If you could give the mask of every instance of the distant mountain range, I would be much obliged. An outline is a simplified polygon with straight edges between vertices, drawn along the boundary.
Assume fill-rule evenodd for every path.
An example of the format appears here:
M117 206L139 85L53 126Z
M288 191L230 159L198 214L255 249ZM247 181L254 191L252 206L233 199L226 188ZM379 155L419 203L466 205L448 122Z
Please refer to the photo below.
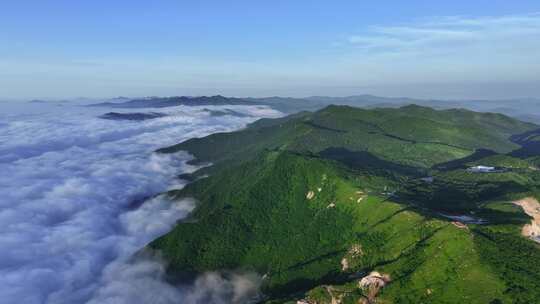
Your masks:
M110 112L100 116L99 118L110 120L123 120L140 121L159 118L167 116L166 114L160 113L122 113Z
M133 99L125 101L122 98L122 102L107 102L89 105L95 107L127 108L163 108L183 105L190 106L224 105L250 105L254 103L243 99L226 97L218 95L216 96L211 96L189 97L185 96L169 97L153 97Z
M540 122L540 99L479 100L449 100L419 99L403 97L382 97L370 95L362 95L342 97L315 96L302 98L281 97L245 98L227 97L219 95L215 96L209 96L189 97L185 96L169 97L153 97L130 99L124 97L101 103L89 105L93 107L126 108L160 108L184 105L189 106L232 105L264 105L289 114L304 111L317 111L329 105L347 105L356 107L371 108L389 107L394 108L412 104L431 107L437 109L463 108L476 111L500 113L514 117L524 121L535 122Z

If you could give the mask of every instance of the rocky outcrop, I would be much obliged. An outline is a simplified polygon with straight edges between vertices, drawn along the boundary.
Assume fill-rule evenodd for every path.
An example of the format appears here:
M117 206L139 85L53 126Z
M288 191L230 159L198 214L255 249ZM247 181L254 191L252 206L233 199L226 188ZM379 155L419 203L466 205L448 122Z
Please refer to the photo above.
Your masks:
M523 225L522 231L522 235L530 238L540 243L540 203L534 197L529 197L515 202L513 203L523 208L524 212L533 218L530 224Z
M342 259L341 261L342 271L347 271L350 267L350 260L360 257L364 254L362 250L362 249L361 245L357 244L353 244L347 253Z
M364 277L359 281L358 286L363 290L367 292L367 303L373 303L380 290L386 286L391 280L390 275L386 274L382 274L376 271L372 271L369 275Z

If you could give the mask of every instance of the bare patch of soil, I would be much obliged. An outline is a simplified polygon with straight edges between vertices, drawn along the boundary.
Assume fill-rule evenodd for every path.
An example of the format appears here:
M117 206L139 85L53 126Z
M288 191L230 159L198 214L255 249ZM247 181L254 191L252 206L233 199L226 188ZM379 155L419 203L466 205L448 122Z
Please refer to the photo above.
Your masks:
M540 203L536 199L532 197L528 197L514 202L513 203L519 206L523 209L525 213L532 217L531 223L523 226L522 231L523 236L529 237L538 242L540 242Z

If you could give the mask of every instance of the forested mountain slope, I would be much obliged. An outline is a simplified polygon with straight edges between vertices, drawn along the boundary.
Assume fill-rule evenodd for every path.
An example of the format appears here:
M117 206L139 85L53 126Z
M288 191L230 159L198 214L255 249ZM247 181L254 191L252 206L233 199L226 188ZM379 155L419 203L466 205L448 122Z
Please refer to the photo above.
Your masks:
M263 276L263 300L268 302L343 303L417 303L536 303L540 297L540 249L536 243L522 235L522 227L532 220L513 201L526 197L539 197L540 175L534 149L538 126L499 115L459 110L439 111L414 105L395 109L378 109L366 110L342 106L331 106L314 113L302 113L280 119L259 121L239 132L216 134L200 139L193 139L159 151L165 153L184 150L193 154L200 162L211 162L215 165L199 172L194 177L211 176L198 179L183 189L169 194L173 198L194 197L199 203L190 219L180 223L169 233L151 243L149 247L160 251L169 262L169 275L176 277L216 270L240 270L255 271ZM498 170L488 173L475 173L466 169L477 165L495 166Z

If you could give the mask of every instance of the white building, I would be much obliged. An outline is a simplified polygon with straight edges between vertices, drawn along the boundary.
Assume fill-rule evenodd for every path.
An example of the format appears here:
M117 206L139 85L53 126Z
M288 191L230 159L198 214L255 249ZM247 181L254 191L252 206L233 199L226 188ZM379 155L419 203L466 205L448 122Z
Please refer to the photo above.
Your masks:
M478 165L478 166L471 167L467 170L470 172L477 173L487 173L496 171L495 167L486 166Z
M434 177L430 176L426 177L419 179L422 180L424 182L429 183L433 183L434 181Z

